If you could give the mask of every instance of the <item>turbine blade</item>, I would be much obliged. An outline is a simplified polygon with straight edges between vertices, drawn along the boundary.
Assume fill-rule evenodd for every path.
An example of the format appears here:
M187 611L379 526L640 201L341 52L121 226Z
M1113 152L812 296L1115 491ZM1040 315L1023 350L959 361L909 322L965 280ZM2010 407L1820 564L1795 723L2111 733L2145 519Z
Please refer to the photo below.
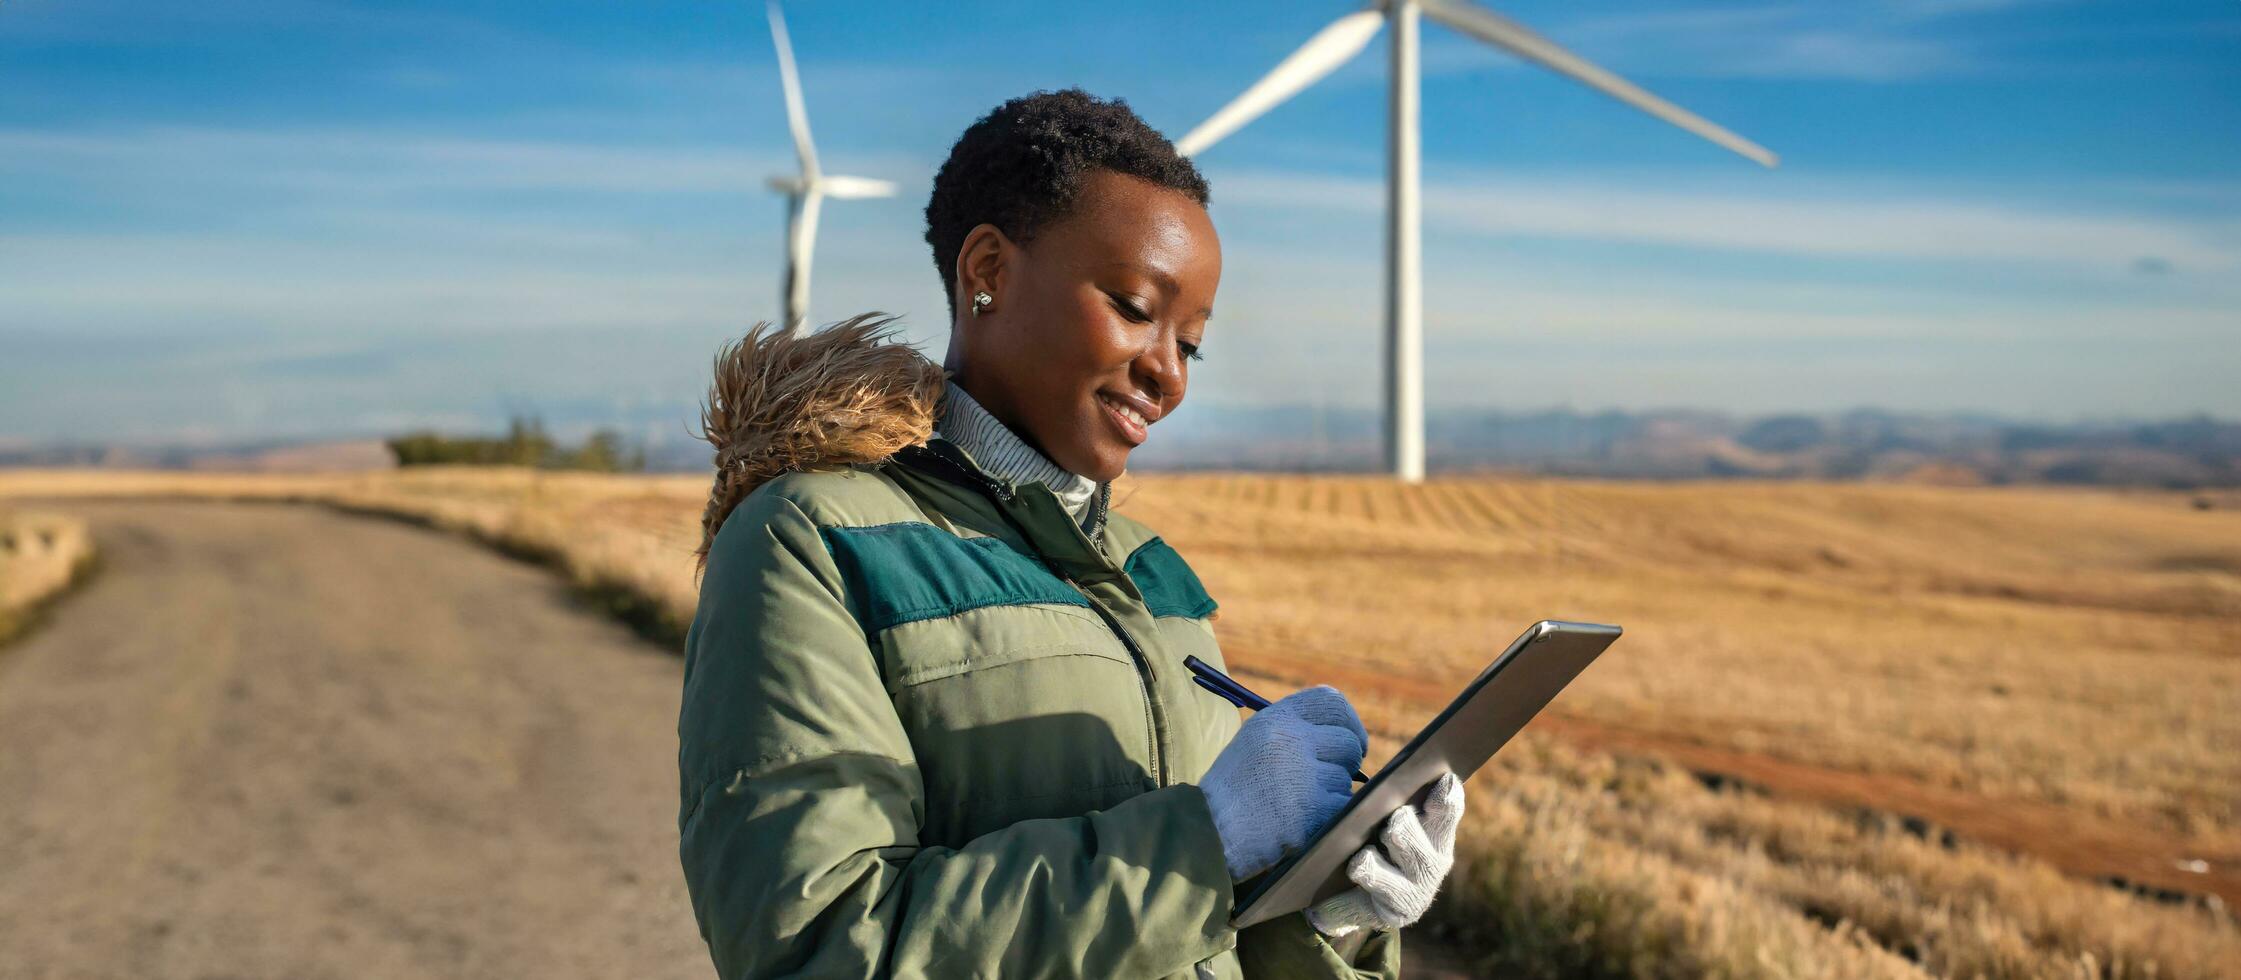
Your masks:
M895 196L899 186L891 181L860 177L836 175L825 175L818 179L819 188L825 195L838 199L857 199Z
M774 44L777 54L791 131L804 174L814 176L818 170L817 162L805 109L800 81L782 14L777 0L770 0L767 7Z
M1587 85L1629 105L1770 168L1777 165L1777 155L1759 145L1663 99L1557 45L1524 25L1466 0L1419 0L1423 14L1448 26Z
M1323 77L1360 52L1385 22L1383 9L1367 9L1343 16L1318 32L1253 85L1175 143L1178 154L1193 156Z

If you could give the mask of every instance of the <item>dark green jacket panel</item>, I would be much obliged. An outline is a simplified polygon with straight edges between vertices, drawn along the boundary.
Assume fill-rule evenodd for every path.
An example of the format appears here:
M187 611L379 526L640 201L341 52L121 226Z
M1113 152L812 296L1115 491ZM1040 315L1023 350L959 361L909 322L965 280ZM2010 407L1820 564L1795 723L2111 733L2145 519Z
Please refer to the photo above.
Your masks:
M1163 540L1155 537L1129 551L1124 562L1124 570L1143 595L1149 611L1155 616L1197 619L1211 616L1218 606L1179 554Z
M1050 575L1038 561L996 538L963 537L922 521L903 521L862 527L823 527L825 542L860 605L860 620L867 633L875 634L903 624L945 618L982 607L1045 603L1088 607L1087 599Z

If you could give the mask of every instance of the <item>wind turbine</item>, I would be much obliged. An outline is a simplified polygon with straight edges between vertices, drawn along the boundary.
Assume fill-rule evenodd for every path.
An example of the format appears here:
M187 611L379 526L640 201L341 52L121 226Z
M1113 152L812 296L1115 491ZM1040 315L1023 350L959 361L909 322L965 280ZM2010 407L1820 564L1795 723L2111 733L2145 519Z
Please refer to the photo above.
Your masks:
M1175 143L1180 154L1193 156L1325 76L1360 52L1389 19L1392 25L1389 72L1386 385L1386 459L1389 470L1406 482L1420 482L1424 472L1420 255L1419 14L1575 80L1770 168L1778 162L1772 152L1661 98L1573 54L1521 24L1467 0L1372 0L1370 7L1341 17L1318 32L1265 76Z
M819 213L824 198L849 199L894 196L898 187L891 181L821 173L811 138L798 73L780 8L776 0L769 0L768 15L782 79L790 127L801 168L799 175L770 177L767 186L788 196L787 264L784 285L784 323L789 331L799 333L805 331L812 255Z

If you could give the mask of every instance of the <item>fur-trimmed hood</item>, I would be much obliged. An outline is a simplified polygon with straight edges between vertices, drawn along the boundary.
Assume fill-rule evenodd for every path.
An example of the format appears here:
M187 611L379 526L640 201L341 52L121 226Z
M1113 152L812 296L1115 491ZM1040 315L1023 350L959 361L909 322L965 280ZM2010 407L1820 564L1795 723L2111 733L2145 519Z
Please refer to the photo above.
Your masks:
M715 357L713 382L701 416L701 437L713 445L716 472L703 518L703 537L695 558L701 566L724 520L754 489L782 474L878 462L930 438L947 375L943 368L892 335L893 315L865 313L800 336L766 322L758 324L744 337L721 348Z

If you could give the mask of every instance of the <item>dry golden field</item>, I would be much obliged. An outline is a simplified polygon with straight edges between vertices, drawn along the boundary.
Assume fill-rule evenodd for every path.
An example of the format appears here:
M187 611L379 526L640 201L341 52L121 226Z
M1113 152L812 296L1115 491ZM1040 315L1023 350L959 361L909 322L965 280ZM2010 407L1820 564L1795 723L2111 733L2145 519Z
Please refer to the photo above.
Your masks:
M2241 976L2241 544L2241 496L1801 483L1641 484L1446 478L1409 488L1366 477L1161 475L1127 479L1115 499L1188 556L1223 607L1216 627L1239 673L1272 689L1329 681L1354 697L1389 752L1524 625L1545 617L1621 623L1629 633L1474 783L1464 857L1430 925L1485 955L1490 971L1537 976ZM424 520L550 563L653 634L673 636L694 602L691 562L704 479L427 469L343 477L43 472L0 473L0 497L171 495L297 499Z

